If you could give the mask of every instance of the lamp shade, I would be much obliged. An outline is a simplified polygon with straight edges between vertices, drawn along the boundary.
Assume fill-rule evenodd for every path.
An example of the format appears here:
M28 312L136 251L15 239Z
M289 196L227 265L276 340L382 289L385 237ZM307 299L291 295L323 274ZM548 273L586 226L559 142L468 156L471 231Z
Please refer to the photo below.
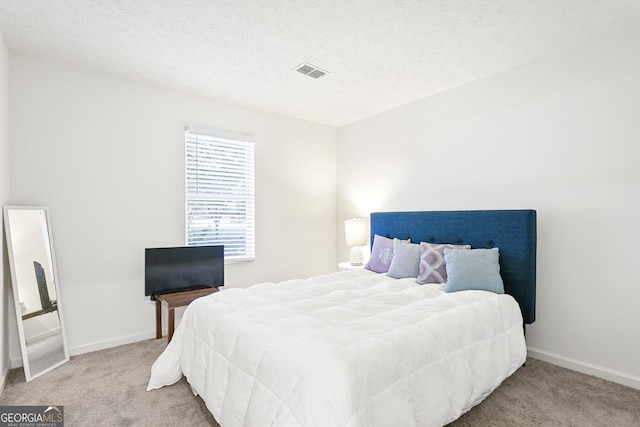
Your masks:
M345 221L345 230L346 246L359 246L366 245L367 241L367 237L366 222L364 219L350 219Z

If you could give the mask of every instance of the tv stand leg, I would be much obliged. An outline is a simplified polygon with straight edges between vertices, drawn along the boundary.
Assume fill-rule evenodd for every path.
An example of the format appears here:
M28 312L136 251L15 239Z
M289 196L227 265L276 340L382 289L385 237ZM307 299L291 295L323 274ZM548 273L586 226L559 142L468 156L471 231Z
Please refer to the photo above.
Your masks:
M168 336L168 344L171 340L174 332L175 320L175 309L173 308L169 308L169 315Z
M162 308L161 305L161 301L158 299L156 299L156 339L158 339L162 338L162 327L161 312Z

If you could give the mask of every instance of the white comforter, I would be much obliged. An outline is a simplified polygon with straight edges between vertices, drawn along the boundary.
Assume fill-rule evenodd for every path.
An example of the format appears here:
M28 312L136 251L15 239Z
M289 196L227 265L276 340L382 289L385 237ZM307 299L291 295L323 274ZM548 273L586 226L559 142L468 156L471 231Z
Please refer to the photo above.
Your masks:
M351 270L305 280L258 284L246 289L228 289L194 301L186 310L170 344L153 365L148 390L176 383L184 373L195 392L203 398L208 408L223 427L246 426L297 426L342 427L441 426L455 419L481 401L525 361L526 351L520 309L511 296L479 291L445 293L436 285L417 285L414 279L397 280L365 270Z

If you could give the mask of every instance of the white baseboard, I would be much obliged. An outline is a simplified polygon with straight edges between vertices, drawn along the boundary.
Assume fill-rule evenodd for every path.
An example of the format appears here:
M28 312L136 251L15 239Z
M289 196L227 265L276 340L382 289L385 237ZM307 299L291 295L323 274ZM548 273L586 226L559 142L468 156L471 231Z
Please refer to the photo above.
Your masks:
M23 364L21 356L20 356L16 358L12 358L10 361L10 369L13 369L24 366L23 365Z
M155 329L154 331L141 334L134 335L108 340L72 347L69 348L70 355L73 356L119 346L133 343L154 338L155 338Z
M32 336L27 340L27 344L31 343L34 341L40 340L60 333L60 327L57 327L50 330L42 332L36 335Z
M528 356L565 368L610 381L614 382L640 390L640 377L617 371L589 363L565 357L557 354L534 348L528 346Z
M7 382L9 373L11 369L10 367L6 367L2 373L1 375L0 388L0 396L1 396L3 392Z
M69 356L75 356L83 354L106 349L149 339L155 338L155 331L118 338L115 339L102 341L73 347L69 347ZM10 360L10 369L18 368L23 366L22 358L19 356ZM166 330L162 333L165 340L166 340L167 331Z

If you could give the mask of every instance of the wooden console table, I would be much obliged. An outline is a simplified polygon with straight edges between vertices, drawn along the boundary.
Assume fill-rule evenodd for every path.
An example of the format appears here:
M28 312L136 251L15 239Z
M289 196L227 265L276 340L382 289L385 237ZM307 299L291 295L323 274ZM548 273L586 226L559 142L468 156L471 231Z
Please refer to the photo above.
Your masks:
M196 290L172 293L156 295L156 339L162 338L162 323L161 314L162 308L161 306L162 302L166 302L168 307L168 342L170 342L174 333L175 321L175 308L189 305L194 300L218 291L216 287Z

